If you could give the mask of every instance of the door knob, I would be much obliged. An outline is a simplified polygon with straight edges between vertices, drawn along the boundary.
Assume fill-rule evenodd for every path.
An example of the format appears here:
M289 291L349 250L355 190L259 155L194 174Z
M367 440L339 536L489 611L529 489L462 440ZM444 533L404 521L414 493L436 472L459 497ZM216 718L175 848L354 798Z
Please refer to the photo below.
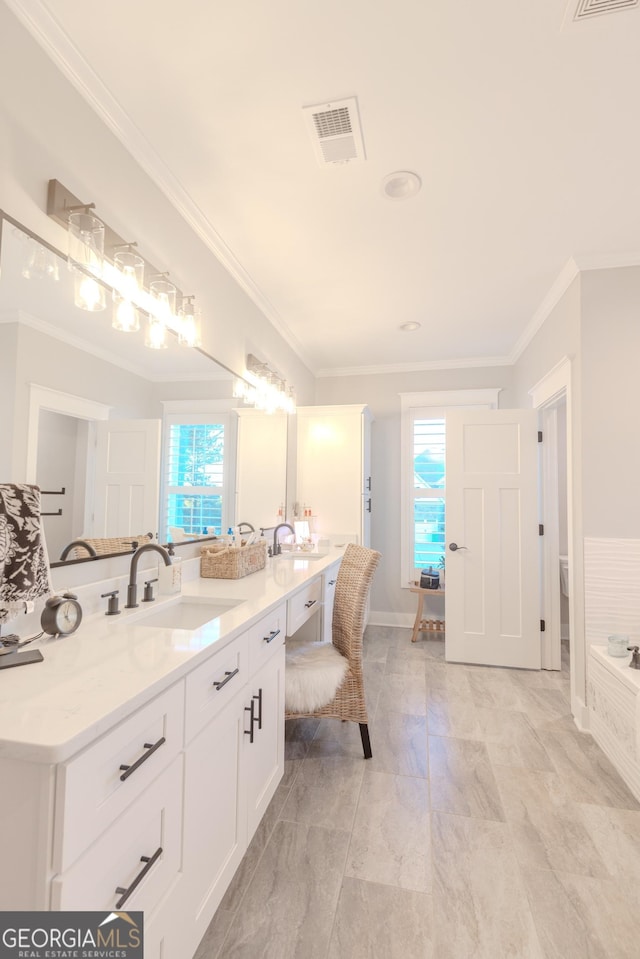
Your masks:
M460 550L467 549L467 547L461 546L460 546L454 542L453 542L449 544L449 550L454 551L454 552Z

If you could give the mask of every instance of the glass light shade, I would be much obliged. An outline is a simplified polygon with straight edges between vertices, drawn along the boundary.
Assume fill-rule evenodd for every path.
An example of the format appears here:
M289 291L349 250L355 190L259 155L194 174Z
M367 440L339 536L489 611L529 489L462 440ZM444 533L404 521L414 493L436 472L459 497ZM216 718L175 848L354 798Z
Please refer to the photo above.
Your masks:
M115 276L113 281L114 285L113 297L114 305L112 327L122 332L137 332L140 327L140 317L139 312L134 303L142 290L144 279L144 262L142 258L129 250L123 250L115 253L114 258Z
M97 312L106 309L106 299L105 288L95 279L78 270L74 271L74 302L77 307L86 311L93 312Z
M192 348L201 346L201 315L199 310L197 310L193 302L193 297L188 297L184 299L179 315L178 340L180 345Z
M114 285L118 287L114 294L114 299L117 292L124 299L134 300L143 288L144 276L144 260L135 253L128 250L116 252L114 256L114 265L117 271L116 278Z
M78 266L96 276L101 277L103 268L105 228L103 223L95 216L86 212L71 212L69 216L69 242L68 261L71 269Z
M130 300L121 297L114 293L114 306L112 323L112 327L117 330L123 332L137 332L140 328L140 316L139 311Z
M168 348L167 335L167 328L165 323L161 320L150 316L147 325L145 333L145 346L151 349L159 350Z
M151 308L155 318L167 325L175 322L176 304L176 288L174 284L164 279L151 281L149 285L149 290L152 300Z
M21 271L22 276L26 279L50 279L54 281L59 281L59 275L58 256L50 250L31 237L27 237L27 242L28 258Z

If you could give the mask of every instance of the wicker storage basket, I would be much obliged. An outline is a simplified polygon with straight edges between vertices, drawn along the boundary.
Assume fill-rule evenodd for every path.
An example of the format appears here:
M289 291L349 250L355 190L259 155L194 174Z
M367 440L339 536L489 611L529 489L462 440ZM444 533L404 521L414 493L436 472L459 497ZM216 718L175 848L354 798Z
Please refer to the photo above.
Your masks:
M205 578L237 579L258 571L264 568L266 563L266 542L262 541L250 546L238 547L201 546L200 575Z

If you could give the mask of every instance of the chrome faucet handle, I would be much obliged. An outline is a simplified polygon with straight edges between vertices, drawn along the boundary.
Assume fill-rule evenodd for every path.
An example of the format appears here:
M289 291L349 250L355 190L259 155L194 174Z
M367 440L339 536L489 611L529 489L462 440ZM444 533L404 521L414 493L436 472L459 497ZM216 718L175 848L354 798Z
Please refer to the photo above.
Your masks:
M631 662L629 664L629 668L640 669L640 647L637 645L627 647L627 650L632 652Z
M101 595L101 598L109 598L108 607L104 615L116 615L120 613L118 606L119 603L118 598L119 590L117 589Z
M147 581L145 581L143 598L142 602L154 602L153 588L152 584L158 581L157 577Z

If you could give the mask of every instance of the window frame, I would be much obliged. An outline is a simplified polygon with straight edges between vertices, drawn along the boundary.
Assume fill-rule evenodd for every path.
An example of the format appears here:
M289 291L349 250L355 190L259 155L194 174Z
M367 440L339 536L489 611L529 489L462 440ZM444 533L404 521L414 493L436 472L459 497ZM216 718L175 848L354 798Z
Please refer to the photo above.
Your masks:
M401 541L400 584L402 589L408 589L418 577L418 571L413 564L415 549L414 505L416 498L413 455L414 443L414 422L419 419L446 419L447 408L498 409L498 398L501 388L488 388L445 391L435 391L400 393L401 411L401 491L400 499L401 519ZM446 516L446 471L444 490L434 490L433 498L444 499ZM419 498L430 498L422 492Z
M219 401L212 403L205 401L164 401L163 406L160 491L160 507L159 528L161 541L167 542L169 537L167 521L169 493L177 488L168 483L168 455L170 430L172 426L219 424L224 426L224 448L222 478L222 486L194 487L194 495L220 495L222 499L221 522L221 531L225 532L228 527L234 525L235 507L235 488L237 429L237 417L229 404Z

